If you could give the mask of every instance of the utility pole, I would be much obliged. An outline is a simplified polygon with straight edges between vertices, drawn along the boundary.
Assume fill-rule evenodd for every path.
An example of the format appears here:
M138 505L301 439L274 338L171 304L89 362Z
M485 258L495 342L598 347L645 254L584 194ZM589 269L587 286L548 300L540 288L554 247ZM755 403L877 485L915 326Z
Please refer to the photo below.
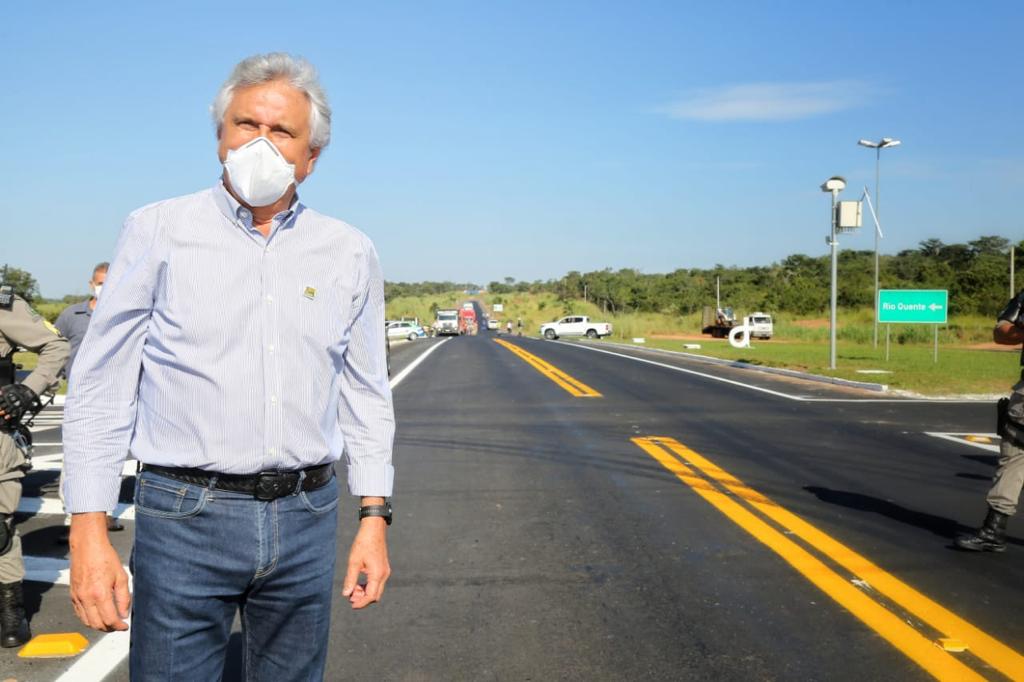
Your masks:
M829 244L831 249L831 281L830 304L830 369L836 370L836 342L837 320L837 252L836 225L837 221L836 214L836 207L838 195L846 186L845 180L838 176L834 176L821 185L821 191L831 193L830 228Z

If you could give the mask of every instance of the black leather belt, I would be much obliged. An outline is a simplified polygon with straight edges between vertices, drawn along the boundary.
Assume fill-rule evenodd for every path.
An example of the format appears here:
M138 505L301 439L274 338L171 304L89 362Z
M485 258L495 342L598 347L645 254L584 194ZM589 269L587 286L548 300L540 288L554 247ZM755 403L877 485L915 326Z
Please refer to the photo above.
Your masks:
M334 465L329 463L304 469L300 471L266 471L251 475L219 474L196 468L180 468L146 464L142 464L142 471L149 471L182 482L207 487L213 482L212 488L226 491L248 493L260 500L269 501L288 495L317 489L329 483L334 475Z

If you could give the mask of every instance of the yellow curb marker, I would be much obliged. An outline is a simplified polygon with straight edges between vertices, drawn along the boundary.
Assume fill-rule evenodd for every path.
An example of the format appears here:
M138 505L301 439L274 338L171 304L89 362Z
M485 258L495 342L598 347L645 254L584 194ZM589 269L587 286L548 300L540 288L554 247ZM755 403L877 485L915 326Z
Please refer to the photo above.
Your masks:
M562 371L538 357L524 350L517 345L495 338L495 342L509 350L522 359L543 375L561 387L575 397L602 397L601 393Z
M55 658L77 656L89 646L88 640L79 633L54 633L38 635L33 638L19 650L18 656L25 658Z
M731 520L775 552L819 588L936 678L942 680L981 680L985 678L946 652L970 649L975 656L1012 679L1019 679L1024 666L1024 656L959 617L805 521L749 487L707 459L672 438L650 437L630 439ZM945 636L934 642L905 622L899 615L888 610L808 551L786 536L796 536L853 574L857 582L868 585ZM769 524L754 511L782 526L785 534ZM748 502L754 512L737 500Z

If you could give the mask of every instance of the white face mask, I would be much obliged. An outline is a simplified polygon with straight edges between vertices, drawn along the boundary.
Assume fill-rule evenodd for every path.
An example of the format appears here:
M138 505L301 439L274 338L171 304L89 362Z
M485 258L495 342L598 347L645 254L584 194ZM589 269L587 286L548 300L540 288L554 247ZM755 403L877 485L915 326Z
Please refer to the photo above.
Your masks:
M103 286L102 284L98 284L100 285L95 285L93 288L94 293L94 297L98 299L100 296Z
M265 137L259 137L236 149L228 151L224 166L227 172L231 186L240 199L246 204L253 207L261 207L271 205L283 196L287 190L295 181L295 166L287 162L273 143Z

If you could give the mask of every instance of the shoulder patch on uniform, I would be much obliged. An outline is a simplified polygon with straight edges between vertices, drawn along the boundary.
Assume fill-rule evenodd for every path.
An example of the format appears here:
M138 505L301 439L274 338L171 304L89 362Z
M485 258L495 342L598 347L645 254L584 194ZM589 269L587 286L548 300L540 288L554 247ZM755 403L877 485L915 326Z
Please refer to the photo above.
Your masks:
M9 311L13 309L14 297L13 287L4 285L6 286L0 286L0 309L8 310Z
M43 317L43 323L46 328L57 336L63 338L63 336L58 328L50 322Z

